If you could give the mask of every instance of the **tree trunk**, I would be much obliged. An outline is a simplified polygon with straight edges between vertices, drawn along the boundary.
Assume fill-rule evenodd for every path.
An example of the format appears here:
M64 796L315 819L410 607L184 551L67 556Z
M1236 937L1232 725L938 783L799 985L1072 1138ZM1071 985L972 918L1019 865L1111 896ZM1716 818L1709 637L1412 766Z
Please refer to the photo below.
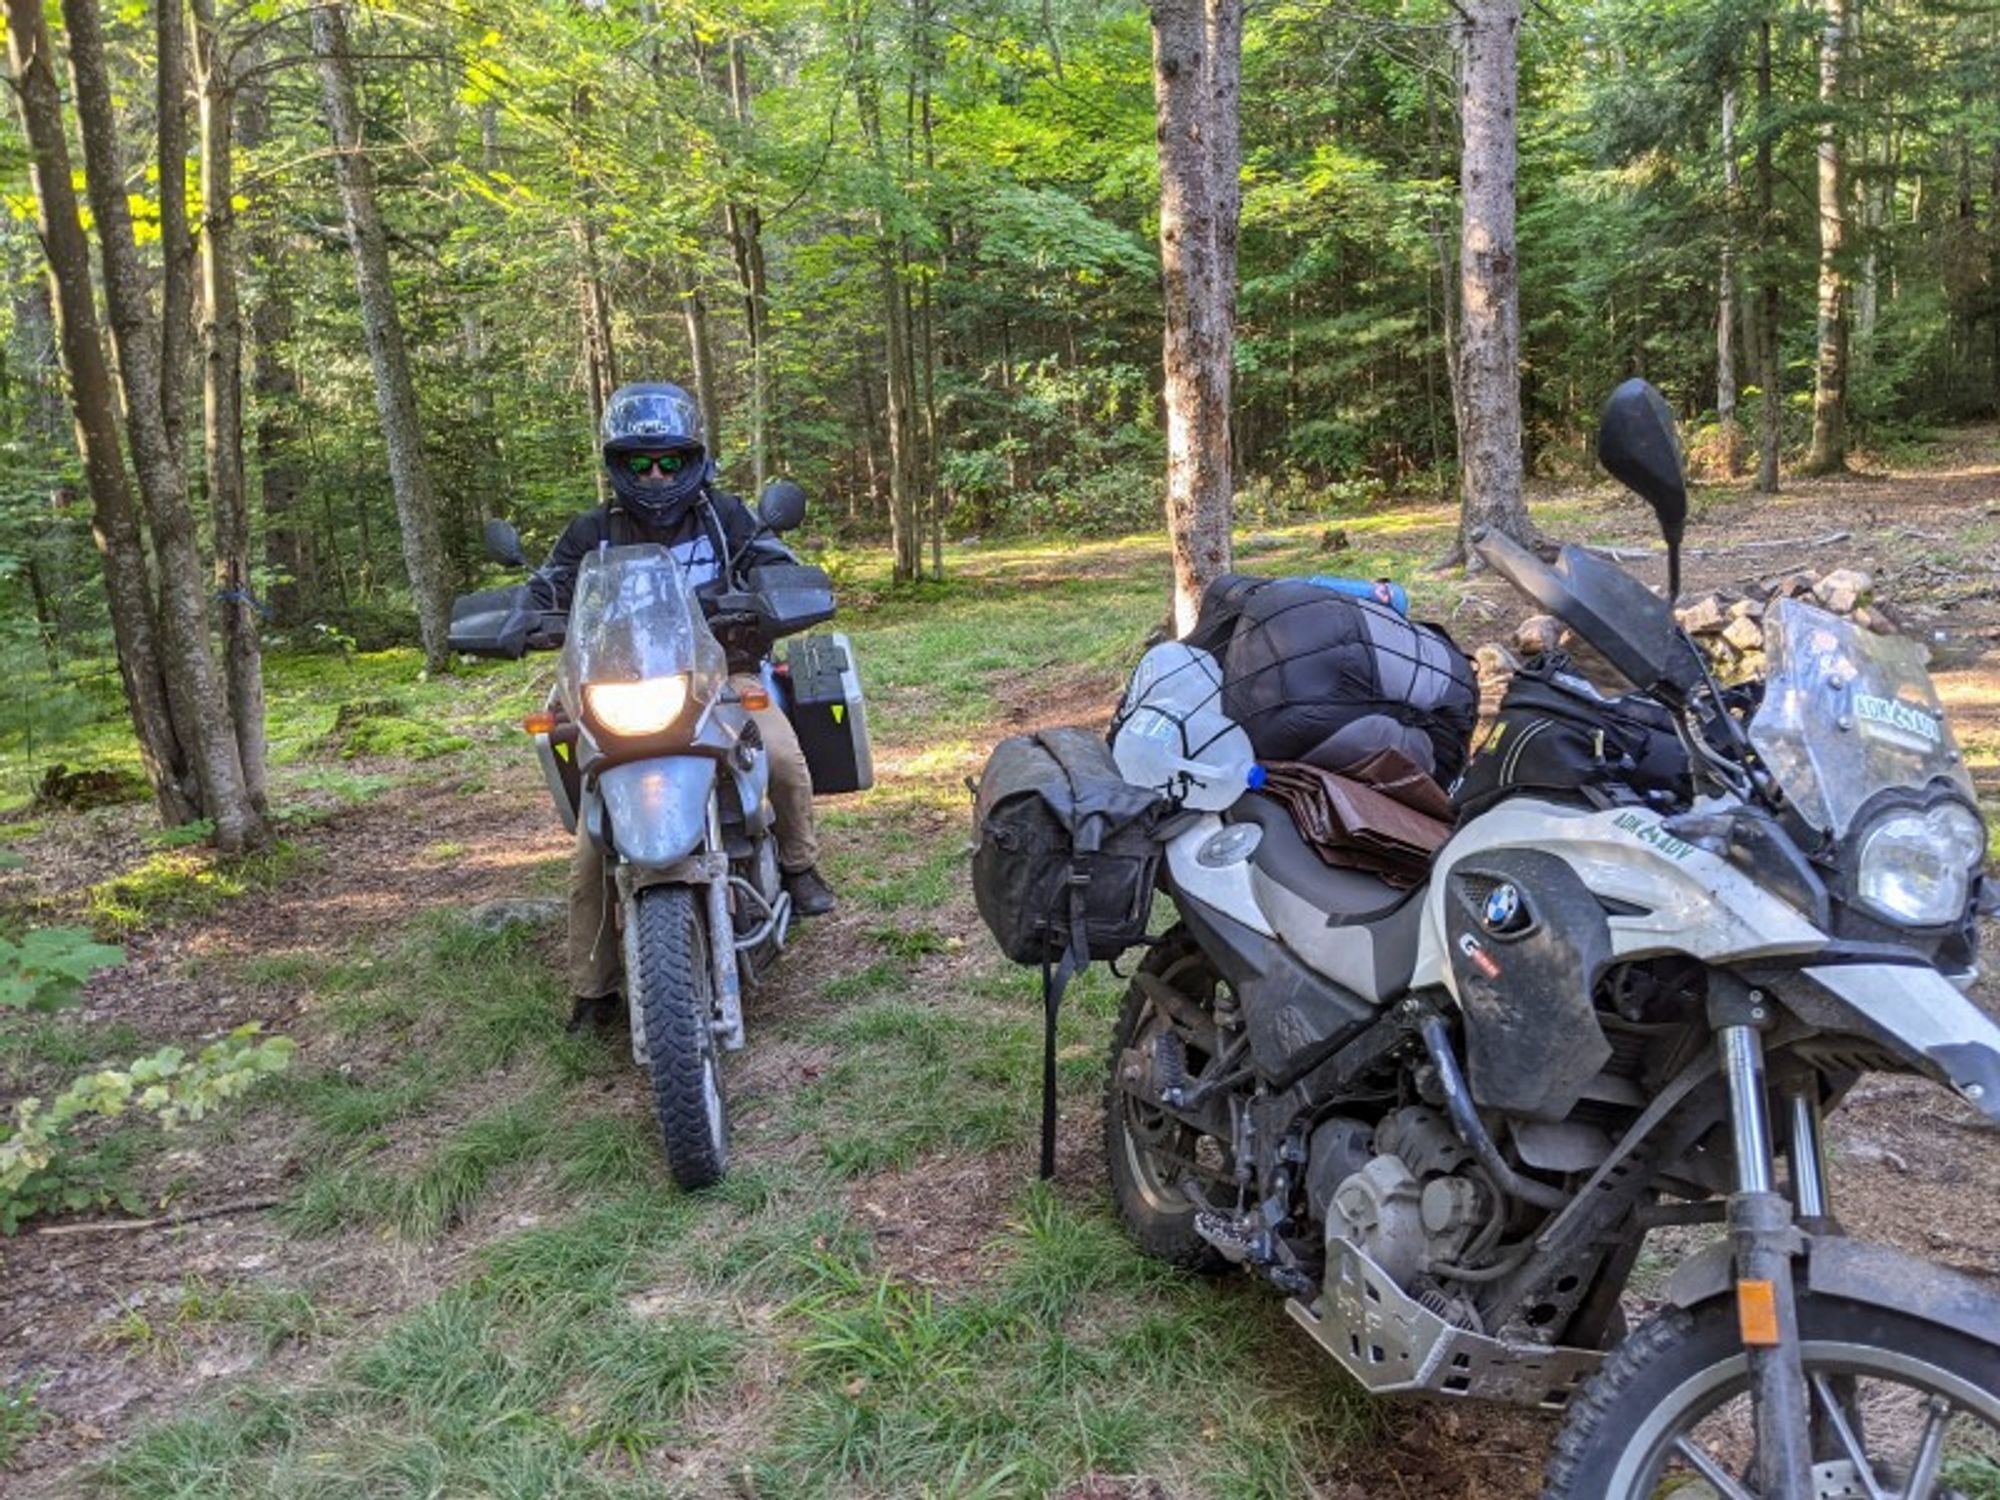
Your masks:
M1516 107L1519 0L1468 0L1460 33L1463 56L1462 100L1461 363L1461 549L1469 566L1476 566L1469 542L1475 531L1489 527L1522 541L1534 540L1522 489L1518 279L1515 233Z
M1772 64L1772 23L1766 19L1759 28L1757 89L1759 133L1756 160L1759 219L1758 246L1762 282L1758 302L1758 383L1761 389L1758 474L1755 489L1764 494L1778 493L1782 410L1779 311L1774 200Z
M200 797L170 710L156 636L147 558L139 520L123 462L111 375L105 359L93 297L89 249L81 226L51 41L38 0L5 0L8 48L38 214L38 229L46 254L57 339L68 386L77 446L93 505L93 536L103 559L105 584L120 673L144 768L164 822L172 826L200 816Z
M1845 166L1838 114L1842 101L1841 73L1846 26L1846 0L1823 0L1824 23L1820 48L1820 101L1825 117L1819 126L1818 159L1819 254L1817 356L1812 436L1804 471L1815 474L1842 472L1846 468L1847 440L1845 411L1848 345L1844 250L1846 233Z
M196 32L203 230L200 249L204 313L204 448L215 539L215 589L220 602L227 687L247 795L260 813L267 811L265 730L258 606L253 596L247 492L243 454L242 360L243 331L236 270L233 165L234 88L211 0L192 0ZM160 0L163 9L173 8L175 0Z
M1736 93L1733 79L1725 83L1722 98L1721 144L1725 181L1724 235L1720 261L1718 307L1716 330L1717 370L1717 410L1725 473L1732 478L1744 472L1743 436L1737 415L1738 389L1734 343L1737 296L1735 257L1735 238L1741 182L1736 153Z
M251 381L257 415L253 437L267 561L273 574L267 601L273 622L287 626L300 623L307 600L318 600L322 580L309 522L302 508L307 494L305 472L298 455L298 381L287 359L294 319L289 286L279 269L285 257L280 239L267 229L255 233L249 246L253 263L268 268L249 318L252 336ZM268 129L268 98L260 80L243 83L238 92L237 134L245 150L262 144Z
M262 842L263 817L250 800L223 684L212 654L208 630L206 580L182 463L168 434L164 406L175 398L160 362L159 331L152 322L125 189L125 176L96 0L63 0L75 99L90 199L97 220L106 296L125 398L127 429L158 566L162 665L178 737L189 746L200 785L203 814L213 822L217 847L232 852Z
M437 503L424 454L416 401L390 275L386 238L376 202L373 173L365 154L346 35L344 0L329 0L311 12L311 30L356 271L357 291L375 379L377 401L400 524L403 556L414 601L426 666L434 672L448 669L449 590L439 532Z
M707 307L697 268L684 258L676 257L673 266L677 292L685 325L697 402L701 412L705 442L712 459L718 457L721 434L721 423L715 387L714 359L709 331Z
M769 470L768 431L768 286L761 232L761 212L755 203L731 201L725 202L725 220L744 305L746 338L750 356L750 450L753 492L762 492ZM728 98L738 131L747 135L751 125L751 95L743 39L732 35L727 48Z
M1240 197L1237 105L1243 13L1242 0L1152 0L1156 135L1162 182L1160 229L1165 318L1163 360L1168 461L1166 511L1173 566L1173 608L1177 635L1192 629L1207 584L1230 568L1233 499L1230 418L1234 323L1234 275Z
M188 221L185 164L188 156L186 15L180 0L155 0L157 49L156 99L162 263L160 356L162 413L168 443L185 472L186 452L183 439L188 409L193 346L192 321L195 251Z

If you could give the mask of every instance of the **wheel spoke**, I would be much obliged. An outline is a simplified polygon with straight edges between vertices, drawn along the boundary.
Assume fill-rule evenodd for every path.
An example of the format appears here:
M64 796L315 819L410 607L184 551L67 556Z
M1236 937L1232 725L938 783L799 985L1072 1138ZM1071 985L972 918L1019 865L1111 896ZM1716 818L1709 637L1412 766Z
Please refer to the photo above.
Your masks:
M1827 1376L1815 1372L1811 1377L1812 1389L1824 1408L1827 1417L1866 1490L1869 1500L1892 1500L1876 1479L1864 1448L1860 1442L1832 1390Z
M1675 1440L1674 1451L1700 1474L1717 1493L1719 1500L1755 1500L1755 1496L1731 1475L1690 1437L1684 1435Z
M1911 1475L1908 1484L1900 1493L1900 1500L1924 1500L1930 1493L1942 1463L1946 1430L1954 1414L1954 1409L1950 1402L1941 1397L1932 1397L1927 1404L1929 1418L1913 1459Z

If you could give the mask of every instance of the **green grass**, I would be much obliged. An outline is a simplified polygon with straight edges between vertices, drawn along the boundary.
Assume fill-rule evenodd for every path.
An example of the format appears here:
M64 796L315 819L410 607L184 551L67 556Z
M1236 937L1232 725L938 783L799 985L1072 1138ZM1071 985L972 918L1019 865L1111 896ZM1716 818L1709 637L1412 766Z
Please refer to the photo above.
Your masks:
M152 855L130 870L88 887L84 903L91 923L101 936L115 938L208 916L227 903L254 891L272 888L300 868L305 858L302 847L283 840L258 853L235 858L191 848L171 848Z
M47 1415L37 1399L44 1378L32 1375L15 1381L0 1383L0 1471L10 1466L21 1447L38 1433L47 1421Z

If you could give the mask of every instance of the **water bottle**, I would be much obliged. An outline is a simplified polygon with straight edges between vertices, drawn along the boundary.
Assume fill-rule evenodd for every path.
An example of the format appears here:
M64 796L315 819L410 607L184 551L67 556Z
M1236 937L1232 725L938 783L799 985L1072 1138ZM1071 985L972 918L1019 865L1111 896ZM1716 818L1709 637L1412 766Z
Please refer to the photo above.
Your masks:
M1405 588L1385 578L1367 580L1348 578L1331 575L1312 575L1306 581L1314 586L1350 597L1367 600L1388 606L1401 616L1408 617L1408 597Z
M1256 759L1247 734L1221 708L1222 669L1210 653L1180 642L1167 642L1148 651L1136 668L1120 710L1112 744L1114 763L1127 783L1164 793L1190 809L1219 812L1231 806L1247 788Z

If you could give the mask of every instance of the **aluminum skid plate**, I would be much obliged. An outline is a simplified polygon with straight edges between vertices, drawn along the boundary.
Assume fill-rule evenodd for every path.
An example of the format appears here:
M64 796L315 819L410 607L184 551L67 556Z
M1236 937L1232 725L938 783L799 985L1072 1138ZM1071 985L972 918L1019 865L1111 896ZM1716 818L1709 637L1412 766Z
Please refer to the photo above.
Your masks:
M1360 1250L1343 1239L1328 1241L1328 1270L1322 1294L1310 1307L1294 1298L1287 1303L1288 1312L1364 1387L1374 1394L1422 1394L1490 1400L1554 1410L1563 1408L1581 1382L1596 1370L1603 1357L1600 1352L1548 1345L1512 1343L1454 1326L1414 1300Z

